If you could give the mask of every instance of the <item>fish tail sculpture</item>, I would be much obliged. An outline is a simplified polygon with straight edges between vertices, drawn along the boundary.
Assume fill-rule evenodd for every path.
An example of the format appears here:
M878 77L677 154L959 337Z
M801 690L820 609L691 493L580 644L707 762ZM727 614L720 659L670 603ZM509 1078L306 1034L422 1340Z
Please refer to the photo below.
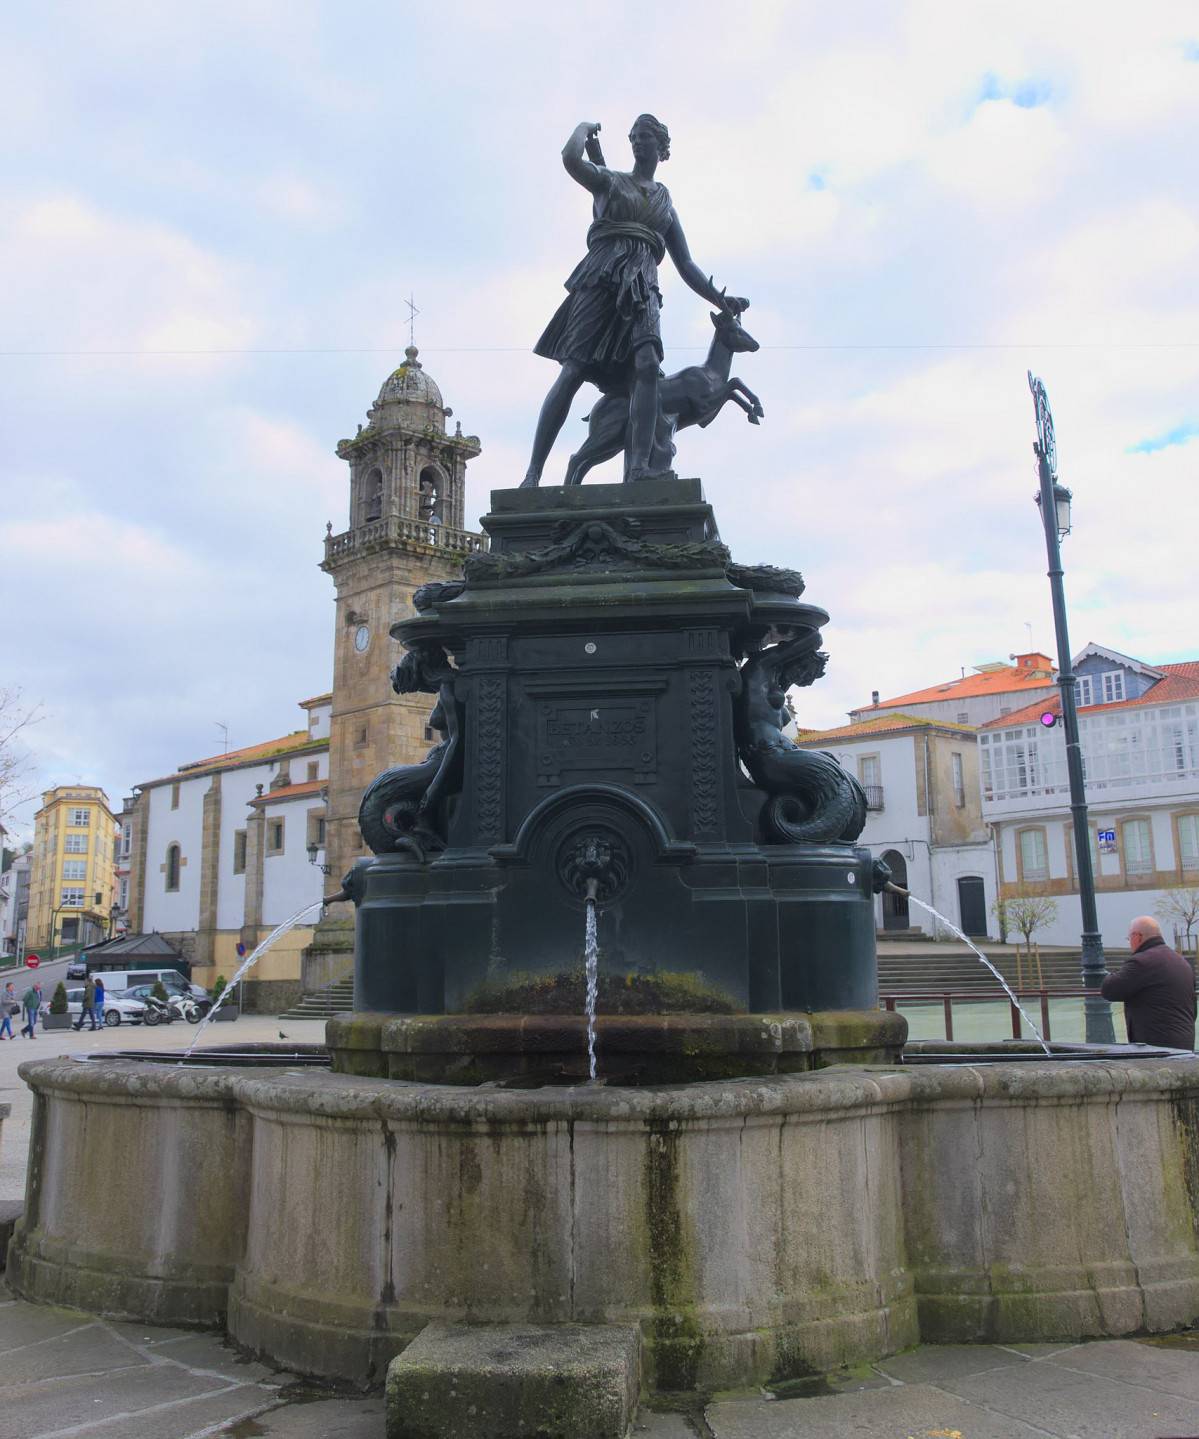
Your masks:
M788 719L785 703L786 691L792 684L808 685L822 674L828 657L818 651L821 634L812 631L751 654L741 669L742 686L736 713L737 742L741 759L753 782L769 796L763 810L764 825L774 839L786 843L852 842L860 835L866 820L866 797L861 785L828 754L799 748L781 732Z

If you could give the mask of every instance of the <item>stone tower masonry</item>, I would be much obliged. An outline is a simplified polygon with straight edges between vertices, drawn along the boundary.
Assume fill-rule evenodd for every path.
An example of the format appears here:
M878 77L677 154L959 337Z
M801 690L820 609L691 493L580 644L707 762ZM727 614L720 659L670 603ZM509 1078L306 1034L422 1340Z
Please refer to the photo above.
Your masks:
M463 529L466 463L481 452L478 437L463 435L460 423L448 435L445 422L453 415L410 344L403 364L386 380L357 435L339 442L336 453L351 466L349 527L341 534L327 533L322 569L333 577L336 589L336 622L325 858L331 869L331 888L365 851L357 826L357 811L365 786L387 766L421 759L438 736L426 728L435 698L422 694L401 697L393 693L388 676L404 652L388 633L389 625L414 613L410 596L421 583L458 578L465 555L486 545L482 535ZM350 915L337 906L327 918L347 921Z

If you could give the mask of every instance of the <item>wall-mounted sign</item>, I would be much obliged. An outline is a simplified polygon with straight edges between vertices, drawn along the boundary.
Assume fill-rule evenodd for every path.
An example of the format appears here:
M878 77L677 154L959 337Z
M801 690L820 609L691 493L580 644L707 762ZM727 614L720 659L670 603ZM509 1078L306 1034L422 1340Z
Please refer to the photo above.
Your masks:
M1099 829L1098 834L1098 849L1101 854L1117 854L1116 835L1115 830L1107 830Z

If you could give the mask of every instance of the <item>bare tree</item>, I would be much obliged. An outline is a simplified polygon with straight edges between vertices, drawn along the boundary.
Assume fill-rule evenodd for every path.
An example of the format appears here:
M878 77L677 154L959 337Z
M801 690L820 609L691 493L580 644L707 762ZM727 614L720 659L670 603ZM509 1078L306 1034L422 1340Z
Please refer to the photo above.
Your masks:
M1021 884L1012 894L1000 897L992 907L1004 931L1013 930L1022 935L1029 968L1030 981L1033 977L1032 962L1032 936L1038 930L1053 922L1057 917L1058 910L1056 900L1033 886ZM1018 944L1017 951L1018 984L1022 978Z
M16 810L36 793L34 778L34 760L22 741L22 731L45 718L41 703L27 704L20 686L0 687L0 823L8 819Z
M1180 925L1186 937L1186 950L1192 949L1192 934L1199 925L1199 881L1169 887L1164 890L1155 911L1158 918L1173 925L1176 932Z

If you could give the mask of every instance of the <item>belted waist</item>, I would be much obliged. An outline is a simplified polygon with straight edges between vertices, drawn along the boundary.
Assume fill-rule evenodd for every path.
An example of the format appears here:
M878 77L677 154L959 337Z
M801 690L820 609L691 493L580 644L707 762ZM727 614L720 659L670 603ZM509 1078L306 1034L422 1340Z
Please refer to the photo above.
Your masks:
M616 238L629 238L643 241L650 245L656 263L660 263L665 255L665 244L661 235L650 227L629 221L616 221L600 219L593 222L588 231L587 240L588 249L605 240Z

